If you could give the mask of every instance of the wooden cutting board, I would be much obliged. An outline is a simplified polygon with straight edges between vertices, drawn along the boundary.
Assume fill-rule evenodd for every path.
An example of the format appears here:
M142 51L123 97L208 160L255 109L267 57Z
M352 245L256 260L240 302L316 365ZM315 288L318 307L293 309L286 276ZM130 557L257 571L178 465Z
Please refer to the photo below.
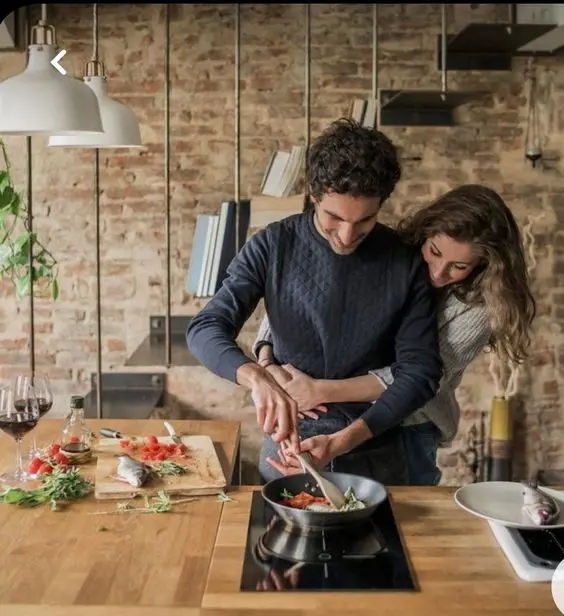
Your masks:
M186 460L174 460L180 464L184 465L190 469L188 473L178 476L155 477L142 488L137 488L116 478L116 474L119 461L116 454L127 453L131 457L140 461L140 456L137 452L129 453L120 446L119 439L111 438L100 438L97 444L97 461L95 479L95 496L99 499L126 499L141 495L150 495L162 490L172 495L183 495L194 496L218 494L226 488L227 483L213 443L210 437L201 435L180 436L190 458ZM170 437L157 437L160 443L168 444L173 442ZM140 435L137 439L142 440Z

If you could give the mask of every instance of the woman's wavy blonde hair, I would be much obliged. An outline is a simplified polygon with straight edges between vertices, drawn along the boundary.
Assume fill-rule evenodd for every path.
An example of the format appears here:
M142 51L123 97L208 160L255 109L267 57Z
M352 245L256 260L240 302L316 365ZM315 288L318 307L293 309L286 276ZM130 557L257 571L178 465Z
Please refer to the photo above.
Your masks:
M458 187L448 192L429 205L404 218L398 225L398 230L408 243L421 246L428 238L438 235L446 235L459 242L470 243L479 248L480 262L466 279L449 287L462 302L485 305L489 315L492 330L491 345L496 351L504 353L513 362L520 363L527 358L532 340L532 325L536 312L536 304L531 292L523 242L518 225L513 215L499 194L485 186L469 184Z

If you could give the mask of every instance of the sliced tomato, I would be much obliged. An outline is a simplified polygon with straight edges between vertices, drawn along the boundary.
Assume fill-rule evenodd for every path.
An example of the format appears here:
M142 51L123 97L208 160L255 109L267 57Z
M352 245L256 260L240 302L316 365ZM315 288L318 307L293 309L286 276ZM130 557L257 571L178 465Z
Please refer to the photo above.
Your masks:
M69 463L69 459L63 454L60 451L53 456L53 460L58 464L63 465L68 465Z
M147 444L150 446L159 445L158 438L155 436L149 436L146 440Z
M57 454L60 450L60 444L56 443L52 443L48 448L47 450L47 454L50 458L51 457Z
M39 475L49 474L53 472L53 468L50 464L46 463L42 463L42 464L37 471Z
M30 462L28 469L29 473L33 474L37 474L39 470L44 463L42 459L37 457L34 457Z

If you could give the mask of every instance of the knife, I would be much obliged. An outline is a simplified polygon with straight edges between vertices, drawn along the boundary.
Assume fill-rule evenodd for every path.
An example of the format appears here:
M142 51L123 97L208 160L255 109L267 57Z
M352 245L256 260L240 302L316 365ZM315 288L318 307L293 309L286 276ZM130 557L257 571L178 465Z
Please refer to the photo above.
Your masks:
M124 437L123 436L119 431L113 429L105 428L100 428L100 434L105 437L112 438L120 439Z
M173 441L175 443L179 445L183 444L181 439L177 434L174 428L168 421L164 421L164 425Z

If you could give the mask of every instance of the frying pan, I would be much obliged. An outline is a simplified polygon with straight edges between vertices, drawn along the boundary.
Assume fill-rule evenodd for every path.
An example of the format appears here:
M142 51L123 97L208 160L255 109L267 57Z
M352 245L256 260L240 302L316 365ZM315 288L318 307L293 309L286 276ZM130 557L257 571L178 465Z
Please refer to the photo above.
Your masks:
M278 478L267 483L262 490L262 495L265 500L273 509L278 516L291 525L310 530L323 530L357 524L366 520L371 517L379 505L387 499L387 491L382 484L374 480L361 476L343 473L329 472L319 473L345 492L351 487L357 499L364 502L366 508L348 511L326 512L306 511L282 505L282 494L284 490L294 494L305 491L315 496L322 496L321 492L312 476L307 473Z

